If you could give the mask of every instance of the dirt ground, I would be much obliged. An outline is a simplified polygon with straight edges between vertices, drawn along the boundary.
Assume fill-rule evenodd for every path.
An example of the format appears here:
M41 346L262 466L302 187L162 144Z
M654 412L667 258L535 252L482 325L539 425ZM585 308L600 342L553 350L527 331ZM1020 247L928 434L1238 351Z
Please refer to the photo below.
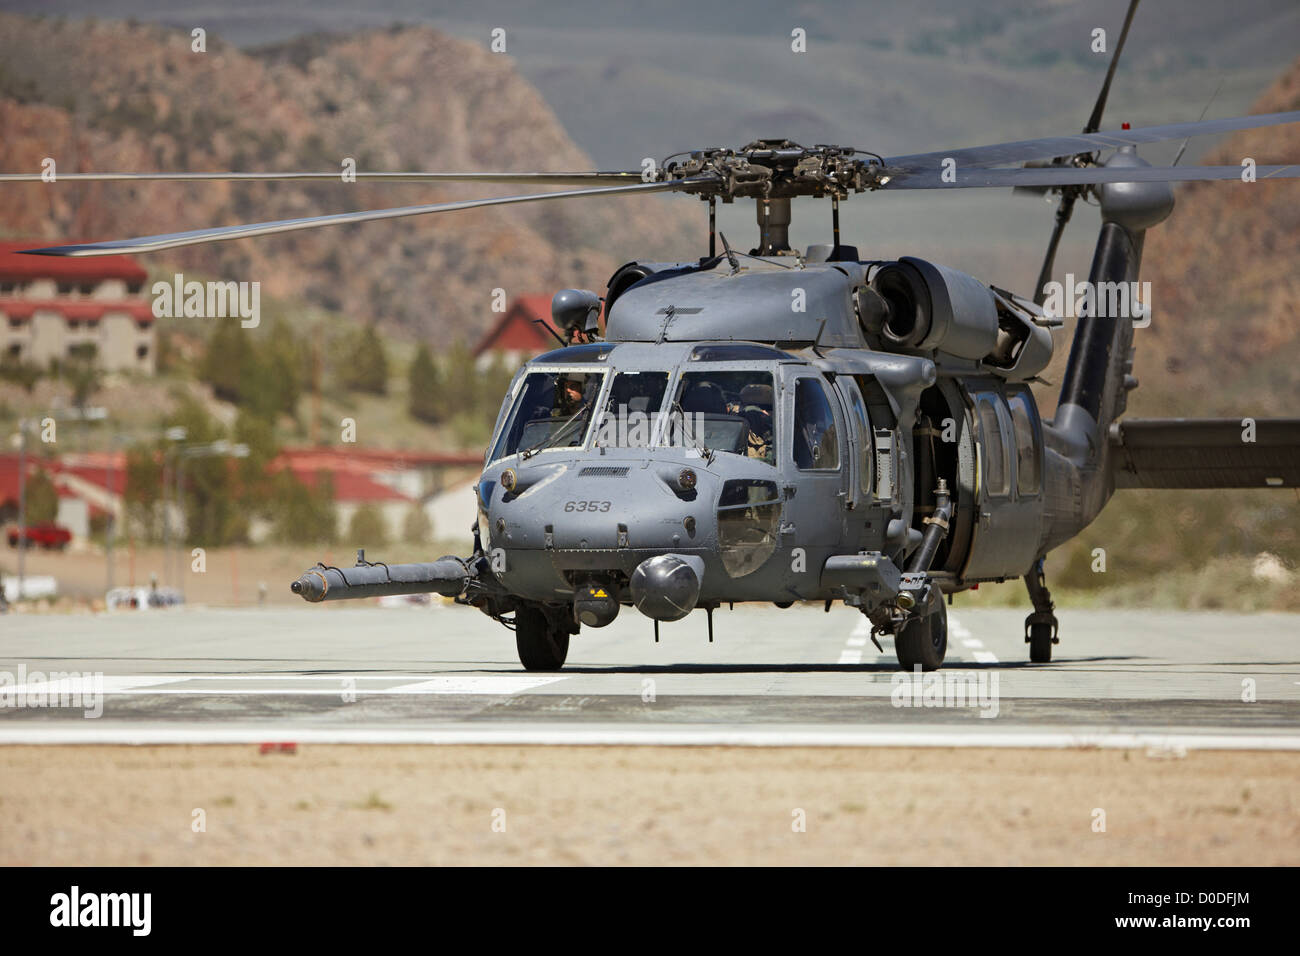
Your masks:
M0 750L0 865L455 864L868 864L1294 865L1300 862L1300 754L1192 751L1183 756L1128 751L403 746L302 746L294 753L261 754L258 746L11 746Z

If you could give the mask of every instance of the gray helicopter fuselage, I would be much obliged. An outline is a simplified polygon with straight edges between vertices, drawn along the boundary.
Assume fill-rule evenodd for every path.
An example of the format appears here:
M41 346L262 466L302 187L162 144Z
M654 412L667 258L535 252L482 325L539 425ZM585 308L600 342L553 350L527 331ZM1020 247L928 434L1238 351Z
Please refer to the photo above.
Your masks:
M956 342L957 356L927 346L874 348L856 294L885 263L807 263L784 257L776 259L642 267L648 273L609 302L605 341L554 350L531 361L517 373L501 410L478 488L480 535L498 581L510 593L535 602L565 603L592 581L629 604L628 582L643 561L671 554L693 564L700 580L696 604L827 599L845 597L844 585L827 563L834 557L878 554L900 568L919 543L937 479L944 478L953 494L953 525L931 571L949 590L1024 574L1041 552L1047 485L1043 431L1030 391L1015 375L980 360L997 350L999 320L994 293L962 274L922 264L957 300L952 314L933 318L935 340ZM553 410L558 383L580 382L584 411L550 448L544 442L570 417ZM1050 359L1050 334L1027 323L1023 338L1039 351L1031 375ZM649 392L631 412L615 400L630 392ZM625 420L640 414L638 435Z

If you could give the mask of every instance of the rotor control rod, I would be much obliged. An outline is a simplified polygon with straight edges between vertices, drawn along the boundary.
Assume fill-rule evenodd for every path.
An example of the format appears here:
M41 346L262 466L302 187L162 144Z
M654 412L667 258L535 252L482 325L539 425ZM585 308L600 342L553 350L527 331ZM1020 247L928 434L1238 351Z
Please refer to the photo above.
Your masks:
M471 575L466 563L455 556L445 556L433 562L386 565L382 563L367 563L359 552L357 566L345 569L319 564L306 572L290 585L292 591L312 603L325 601L426 593L435 593L450 597L458 595L465 589Z
M952 514L952 504L946 480L940 477L935 493L936 503L933 514L925 520L926 526L922 541L907 570L912 573L927 573L940 545L947 535Z

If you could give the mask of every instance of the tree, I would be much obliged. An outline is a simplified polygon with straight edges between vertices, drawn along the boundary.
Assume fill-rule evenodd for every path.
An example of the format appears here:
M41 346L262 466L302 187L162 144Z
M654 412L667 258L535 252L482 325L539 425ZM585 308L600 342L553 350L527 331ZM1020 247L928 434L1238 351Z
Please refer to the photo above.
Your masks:
M414 504L404 520L403 529L403 539L406 543L415 544L428 544L432 538L433 532L432 522L427 513L419 504Z
M221 400L236 403L241 399L241 372L252 360L252 352L249 338L237 323L217 322L208 340L203 360L199 369L199 378L213 388L214 395Z
M25 521L28 526L53 522L56 518L58 509L58 496L57 491L49 475L42 468L27 478L25 489Z
M440 422L445 416L442 404L441 377L427 346L421 343L411 364L408 375L409 388L408 409L411 416L421 421L432 423Z
M44 373L39 365L33 362L21 360L15 360L6 356L4 360L0 361L0 379L11 381L21 386L28 395L32 394L35 386Z
M160 459L154 447L139 445L128 449L126 455L126 480L124 496L128 527L136 529L147 542L159 538L159 523L158 504L160 496L162 471Z
M93 358L75 358L69 360L64 370L66 378L71 388L74 407L83 413L91 397L102 387L103 372L95 363Z
M447 350L443 359L443 367L445 385L443 391L444 403L449 412L471 412L477 407L479 400L479 375L472 352L463 342L457 341Z
M502 401L515 373L506 363L502 352L494 351L488 367L480 379L478 393L478 411L484 418L489 428L494 424Z
M272 485L268 467L280 451L273 424L269 421L254 414L249 410L245 409L240 411L233 428L233 441L246 445L249 450L248 457L238 460L237 474L239 485L239 497L250 510L264 511L272 496Z
M363 548L380 547L388 543L387 525L383 514L378 507L372 504L366 504L357 508L350 521L348 532L348 544Z
M211 386L216 397L269 420L282 413L296 416L303 378L303 359L300 347L283 322L274 319L259 335L235 323L219 321L209 338L198 377Z
M357 334L349 339L346 354L339 364L341 383L346 390L386 396L389 374L387 355L382 341L374 325L370 324L359 330Z
M333 477L327 472L318 472L313 486L309 486L285 468L275 474L272 480L272 507L275 535L278 541L293 544L333 544L337 539L338 520L334 497Z

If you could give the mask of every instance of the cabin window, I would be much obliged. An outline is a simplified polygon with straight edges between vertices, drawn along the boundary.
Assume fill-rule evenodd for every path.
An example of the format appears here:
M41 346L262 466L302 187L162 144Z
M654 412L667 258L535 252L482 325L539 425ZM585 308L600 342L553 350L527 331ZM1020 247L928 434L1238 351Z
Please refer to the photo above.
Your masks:
M1025 496L1037 495L1041 486L1040 451L1035 424L1035 414L1029 393L1022 391L1015 391L1008 397L1015 438L1017 457L1017 486L1019 494Z
M584 444L594 405L604 377L601 372L537 371L525 376L492 454L492 460L523 452L539 452L549 448L579 447Z
M991 398L981 397L978 404L978 411L983 439L983 479L988 496L1007 496L1010 491L1009 475L1010 461L1006 440L996 408Z
M740 455L775 465L774 399L773 375L769 372L745 370L736 371L687 372L681 375L669 417L669 426L666 441L670 444L691 447L703 446L712 451Z
M796 466L802 470L839 469L839 444L832 410L822 382L817 378L803 377L796 381L795 401L793 455Z

